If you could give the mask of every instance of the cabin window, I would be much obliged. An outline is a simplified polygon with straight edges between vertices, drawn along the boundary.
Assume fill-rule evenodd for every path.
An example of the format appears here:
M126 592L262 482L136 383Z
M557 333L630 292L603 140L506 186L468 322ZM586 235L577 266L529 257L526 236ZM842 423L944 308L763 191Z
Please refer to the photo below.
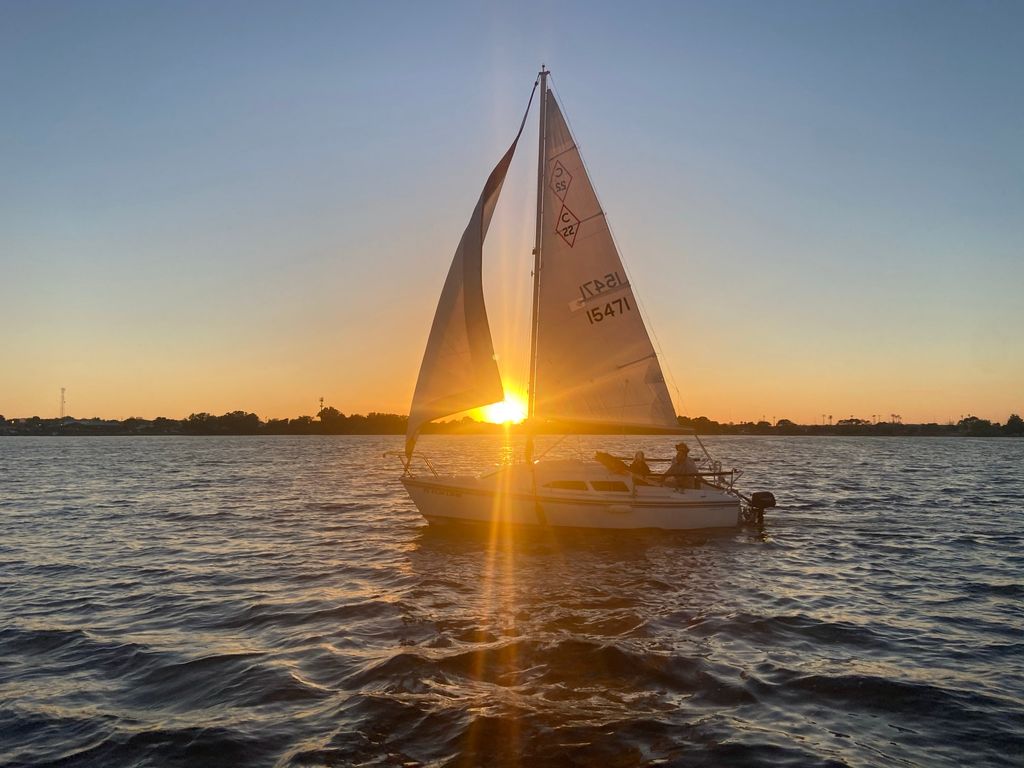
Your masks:
M587 489L586 483L582 481L572 480L557 480L546 483L544 487L553 489L576 490L586 491Z
M629 490L628 486L623 482L619 481L592 481L591 484L595 491L610 492L628 492Z

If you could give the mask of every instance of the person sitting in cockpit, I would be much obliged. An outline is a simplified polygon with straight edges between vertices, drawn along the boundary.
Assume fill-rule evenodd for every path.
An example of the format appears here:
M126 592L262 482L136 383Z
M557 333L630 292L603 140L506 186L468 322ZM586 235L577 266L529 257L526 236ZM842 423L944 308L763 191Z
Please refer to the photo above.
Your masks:
M663 485L681 488L700 488L700 480L697 466L693 459L689 457L689 448L687 444L682 442L676 445L676 456L664 476Z
M638 449L635 453L632 463L629 466L629 470L635 475L646 478L651 472L650 466L646 463L644 452Z

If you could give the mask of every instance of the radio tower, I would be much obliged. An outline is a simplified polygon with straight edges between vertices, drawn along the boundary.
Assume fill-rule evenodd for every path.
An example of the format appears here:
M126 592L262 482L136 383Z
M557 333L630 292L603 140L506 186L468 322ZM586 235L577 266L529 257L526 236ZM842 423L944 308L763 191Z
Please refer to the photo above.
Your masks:
M60 393L61 391L60 410L60 419L63 420L66 414L66 403L65 396L66 388L61 386Z

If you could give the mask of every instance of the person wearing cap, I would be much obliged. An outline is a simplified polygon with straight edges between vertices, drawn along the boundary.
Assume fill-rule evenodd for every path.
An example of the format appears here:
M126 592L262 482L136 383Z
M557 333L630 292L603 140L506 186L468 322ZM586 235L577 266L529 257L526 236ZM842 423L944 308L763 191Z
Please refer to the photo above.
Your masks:
M663 484L681 488L700 488L697 465L689 455L689 446L682 442L676 445L676 456L664 476Z

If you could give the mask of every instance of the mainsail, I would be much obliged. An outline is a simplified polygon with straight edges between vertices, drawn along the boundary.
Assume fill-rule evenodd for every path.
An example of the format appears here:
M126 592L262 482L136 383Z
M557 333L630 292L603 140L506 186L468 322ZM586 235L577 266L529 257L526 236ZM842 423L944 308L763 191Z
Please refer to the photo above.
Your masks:
M495 357L484 301L482 282L482 248L492 215L526 119L526 114L513 142L489 176L456 251L438 303L415 389L407 427L406 454L411 456L419 430L430 421L473 408L504 400L504 390Z
M629 427L643 427L673 430L679 427L664 376L606 221L575 142L550 90L546 103L542 252L537 313L534 415L538 420Z

